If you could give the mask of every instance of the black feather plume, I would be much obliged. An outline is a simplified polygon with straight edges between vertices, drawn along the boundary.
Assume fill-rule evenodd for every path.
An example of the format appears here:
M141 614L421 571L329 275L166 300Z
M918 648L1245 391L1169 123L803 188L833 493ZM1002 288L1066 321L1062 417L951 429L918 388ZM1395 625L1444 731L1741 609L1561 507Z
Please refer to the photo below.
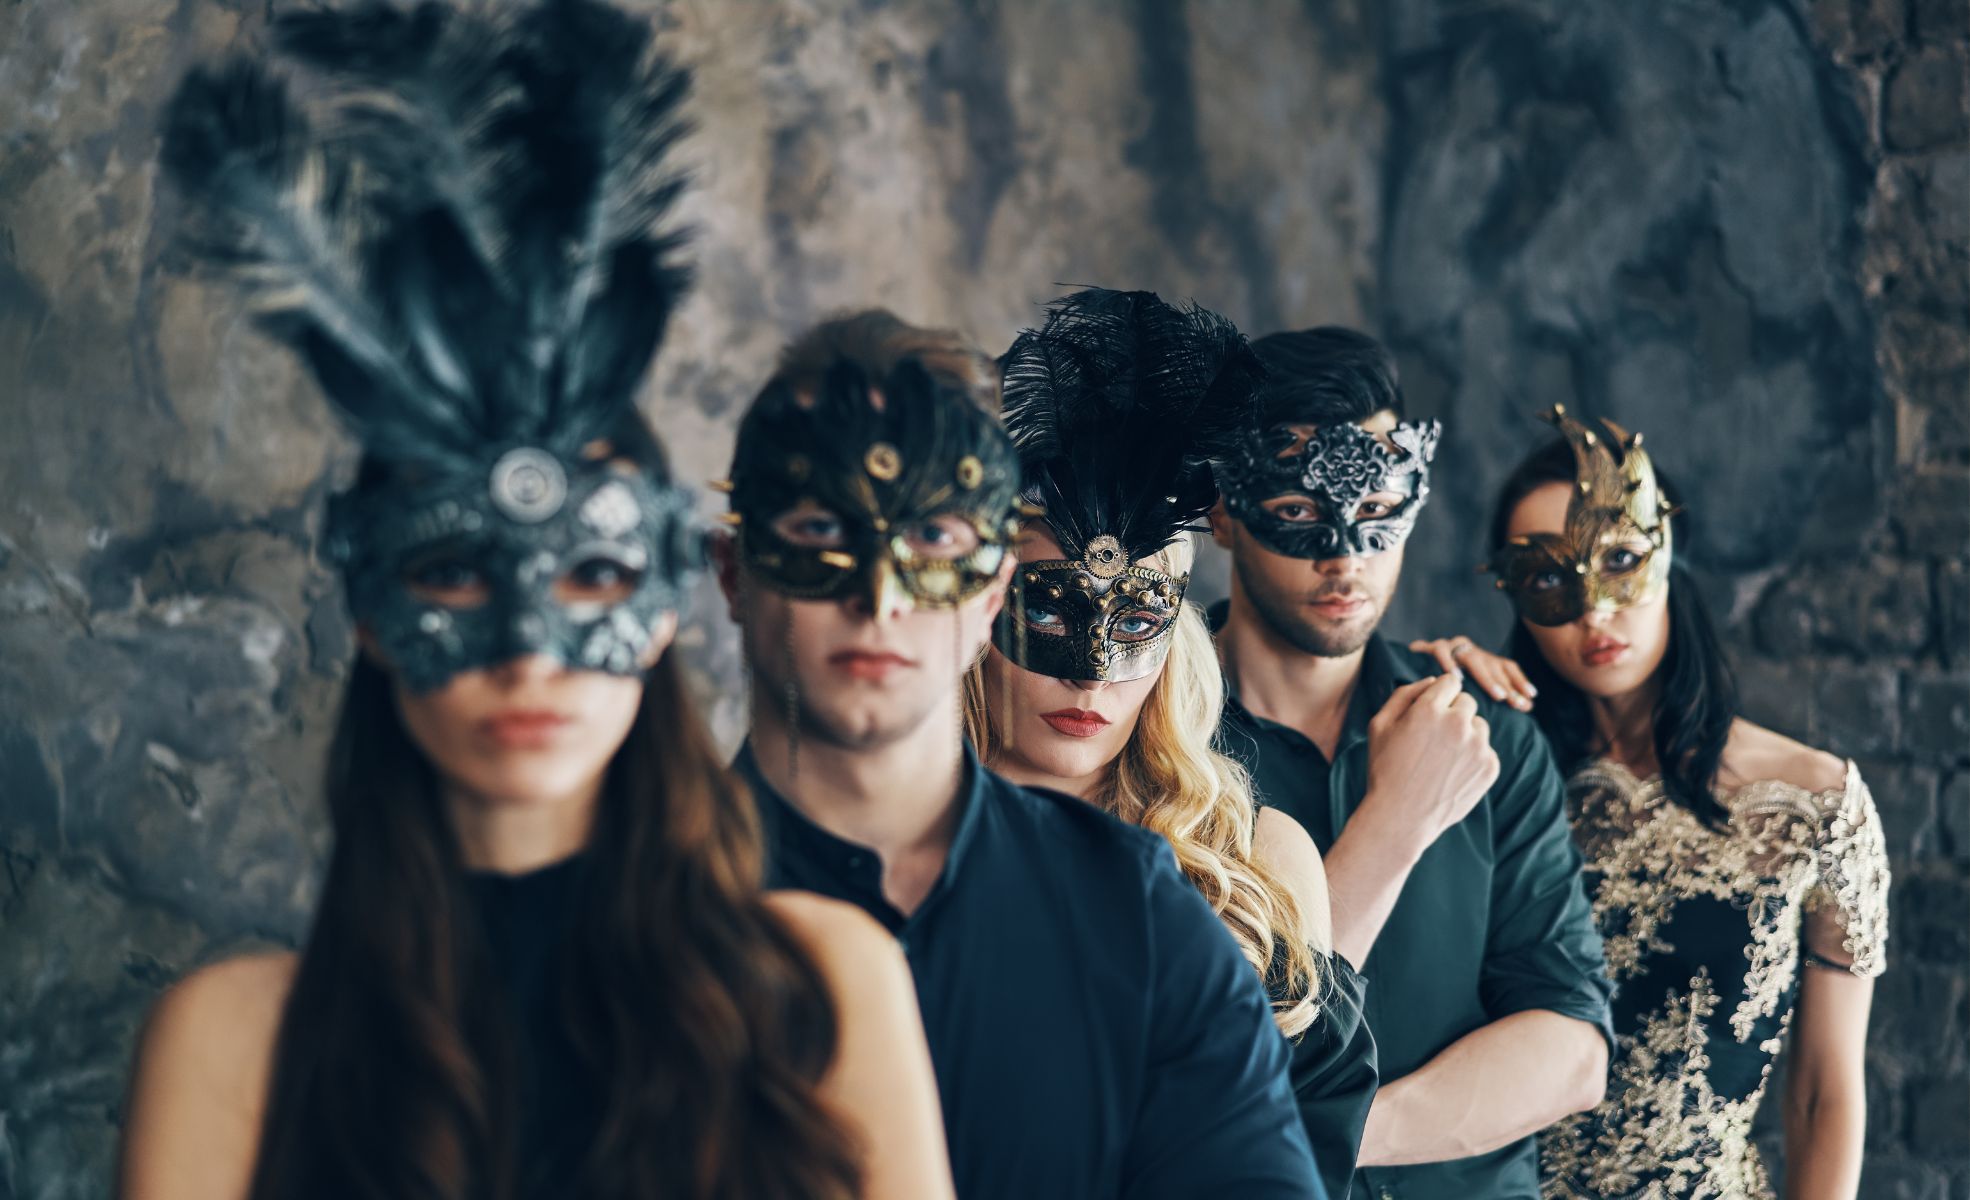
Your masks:
M1257 394L1265 369L1232 323L1203 308L1172 306L1151 293L1087 289L1054 301L1042 329L1023 332L1002 360L1004 421L1019 450L1029 496L1045 509L1045 519L1070 559L1079 557L1091 539L1104 534L1118 538L1132 560L1154 554L1209 510L1217 494L1209 463L1229 447L1242 427L1256 418Z
M166 111L163 167L186 212L181 243L198 260L251 294L263 327L302 356L372 456L453 470L478 464L516 444L536 445L573 459L588 442L616 434L634 411L634 395L689 277L676 259L683 235L665 226L684 180L667 162L685 127L679 114L689 77L653 48L648 26L596 0L547 0L526 6L359 1L285 14L274 22L275 57L192 72Z

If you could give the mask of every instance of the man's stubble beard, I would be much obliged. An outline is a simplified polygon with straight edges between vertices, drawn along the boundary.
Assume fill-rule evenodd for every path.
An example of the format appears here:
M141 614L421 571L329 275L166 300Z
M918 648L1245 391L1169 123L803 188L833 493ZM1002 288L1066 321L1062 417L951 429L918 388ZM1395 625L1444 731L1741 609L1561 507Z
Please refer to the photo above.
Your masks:
M1234 555L1233 562L1244 592L1258 616L1274 634L1304 654L1327 658L1344 657L1361 649L1376 631L1395 590L1395 583L1391 583L1388 595L1378 596L1364 584L1348 589L1363 595L1372 607L1370 611L1341 625L1324 627L1302 612L1303 602L1325 589L1317 587L1311 595L1297 588L1288 596L1275 595L1263 580L1255 579Z

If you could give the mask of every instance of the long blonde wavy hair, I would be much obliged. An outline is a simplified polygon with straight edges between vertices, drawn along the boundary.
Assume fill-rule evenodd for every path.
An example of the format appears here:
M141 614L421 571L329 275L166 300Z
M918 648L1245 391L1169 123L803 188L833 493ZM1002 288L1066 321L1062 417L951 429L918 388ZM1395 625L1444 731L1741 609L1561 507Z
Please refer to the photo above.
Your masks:
M1212 743L1224 701L1224 683L1212 640L1198 606L1185 602L1177 617L1167 659L1143 706L1133 734L1090 800L1112 815L1161 835L1171 846L1180 868L1232 933L1246 958L1269 984L1277 1026L1290 1038L1304 1032L1317 1017L1321 979L1316 951L1329 940L1328 922L1301 900L1302 896L1254 855L1256 809L1249 775L1239 763L1215 750ZM978 753L989 766L1006 747L1002 723L989 699L983 654L965 675L964 727ZM1187 534L1142 564L1178 577L1188 570L1194 553Z

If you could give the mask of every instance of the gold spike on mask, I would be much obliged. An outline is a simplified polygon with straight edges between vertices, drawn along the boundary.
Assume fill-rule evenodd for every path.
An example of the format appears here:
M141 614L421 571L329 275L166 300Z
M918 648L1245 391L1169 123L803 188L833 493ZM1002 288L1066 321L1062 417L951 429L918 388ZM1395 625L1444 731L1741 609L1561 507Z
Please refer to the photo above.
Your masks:
M1614 611L1660 599L1667 592L1672 556L1669 503L1662 497L1650 457L1641 447L1641 434L1631 434L1609 419L1598 419L1598 430L1572 418L1557 404L1546 419L1556 426L1572 450L1576 465L1576 488L1570 500L1563 534L1531 534L1509 540L1483 569L1497 573L1497 587L1507 592L1525 620L1543 626L1562 626L1594 611Z

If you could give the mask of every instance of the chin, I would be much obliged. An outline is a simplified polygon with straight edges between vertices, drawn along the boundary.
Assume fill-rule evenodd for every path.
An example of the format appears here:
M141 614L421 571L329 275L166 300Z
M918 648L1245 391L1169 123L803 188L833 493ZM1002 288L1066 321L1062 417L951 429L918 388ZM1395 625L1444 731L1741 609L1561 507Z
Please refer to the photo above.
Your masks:
M1651 672L1625 664L1603 669L1580 669L1570 675L1568 680L1582 693L1604 699L1612 699L1631 693L1645 684Z

